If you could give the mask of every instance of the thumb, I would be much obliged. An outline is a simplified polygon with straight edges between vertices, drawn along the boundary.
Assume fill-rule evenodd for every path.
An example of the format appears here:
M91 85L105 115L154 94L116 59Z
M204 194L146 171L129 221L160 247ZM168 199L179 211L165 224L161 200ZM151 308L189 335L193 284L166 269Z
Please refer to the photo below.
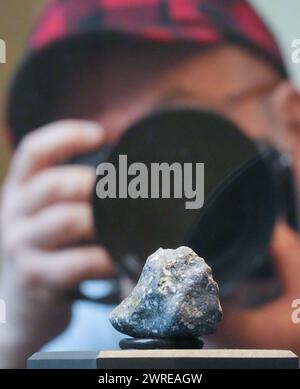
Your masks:
M270 253L275 263L283 287L285 291L299 291L300 289L300 236L284 222L280 222L276 227L272 239L270 249Z

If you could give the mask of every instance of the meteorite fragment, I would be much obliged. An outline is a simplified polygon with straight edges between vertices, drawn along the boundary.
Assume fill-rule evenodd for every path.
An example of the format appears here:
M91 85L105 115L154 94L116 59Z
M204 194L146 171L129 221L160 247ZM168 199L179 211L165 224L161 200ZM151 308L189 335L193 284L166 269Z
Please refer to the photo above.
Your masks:
M203 335L214 333L222 317L222 310L220 305L218 284L213 280L211 269L202 258L197 255L192 249L183 246L176 249L158 249L155 253L148 257L138 283L129 296L111 312L110 317L111 324L120 332L138 338L197 338Z

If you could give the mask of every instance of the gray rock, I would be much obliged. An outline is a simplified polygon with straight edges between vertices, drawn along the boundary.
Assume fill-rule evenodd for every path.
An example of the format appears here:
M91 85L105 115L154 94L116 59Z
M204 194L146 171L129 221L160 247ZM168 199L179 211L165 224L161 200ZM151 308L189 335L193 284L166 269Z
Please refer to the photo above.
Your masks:
M222 310L220 305L218 284L213 280L211 269L192 249L183 246L174 250L160 248L155 253L148 257L138 283L129 296L111 312L110 317L111 324L119 331L130 336L141 338L195 338L215 332L218 324L222 318Z

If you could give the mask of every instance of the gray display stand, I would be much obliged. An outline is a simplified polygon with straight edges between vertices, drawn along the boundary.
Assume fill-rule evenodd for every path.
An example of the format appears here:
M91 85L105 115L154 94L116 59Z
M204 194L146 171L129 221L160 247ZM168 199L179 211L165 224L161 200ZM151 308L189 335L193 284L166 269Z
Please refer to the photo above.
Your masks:
M135 369L224 369L237 369L241 368L252 369L298 369L298 358L294 353L284 350L205 350L120 350L110 351L62 352L45 352L35 353L27 362L27 368L32 369Z

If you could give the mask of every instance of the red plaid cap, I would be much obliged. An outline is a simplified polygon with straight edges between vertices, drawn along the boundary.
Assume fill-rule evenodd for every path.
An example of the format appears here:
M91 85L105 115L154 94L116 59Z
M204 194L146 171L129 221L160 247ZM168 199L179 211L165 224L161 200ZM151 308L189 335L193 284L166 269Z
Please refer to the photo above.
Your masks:
M214 44L232 39L248 44L266 56L280 69L284 68L279 49L272 35L255 11L249 5L246 0L56 0L51 2L49 6L45 11L32 36L31 45L33 49L41 49L53 42L90 31L114 31L129 34L147 39L167 42L177 40L193 41L202 45Z
M37 110L37 106L51 94L42 84L37 85L37 62L46 65L39 56L59 42L69 41L73 38L93 33L101 34L110 32L137 37L146 40L162 42L191 42L201 47L208 47L225 42L233 42L244 46L255 52L274 65L281 76L286 77L286 70L278 47L272 35L261 19L246 0L53 0L46 8L31 36L27 58L24 65L20 69L13 84L8 105L8 125L11 130L13 141L15 145L30 130L51 121L52 117L49 112L45 113L44 106ZM30 84L36 84L30 91ZM47 106L52 101L48 99ZM30 71L30 67L36 69Z

